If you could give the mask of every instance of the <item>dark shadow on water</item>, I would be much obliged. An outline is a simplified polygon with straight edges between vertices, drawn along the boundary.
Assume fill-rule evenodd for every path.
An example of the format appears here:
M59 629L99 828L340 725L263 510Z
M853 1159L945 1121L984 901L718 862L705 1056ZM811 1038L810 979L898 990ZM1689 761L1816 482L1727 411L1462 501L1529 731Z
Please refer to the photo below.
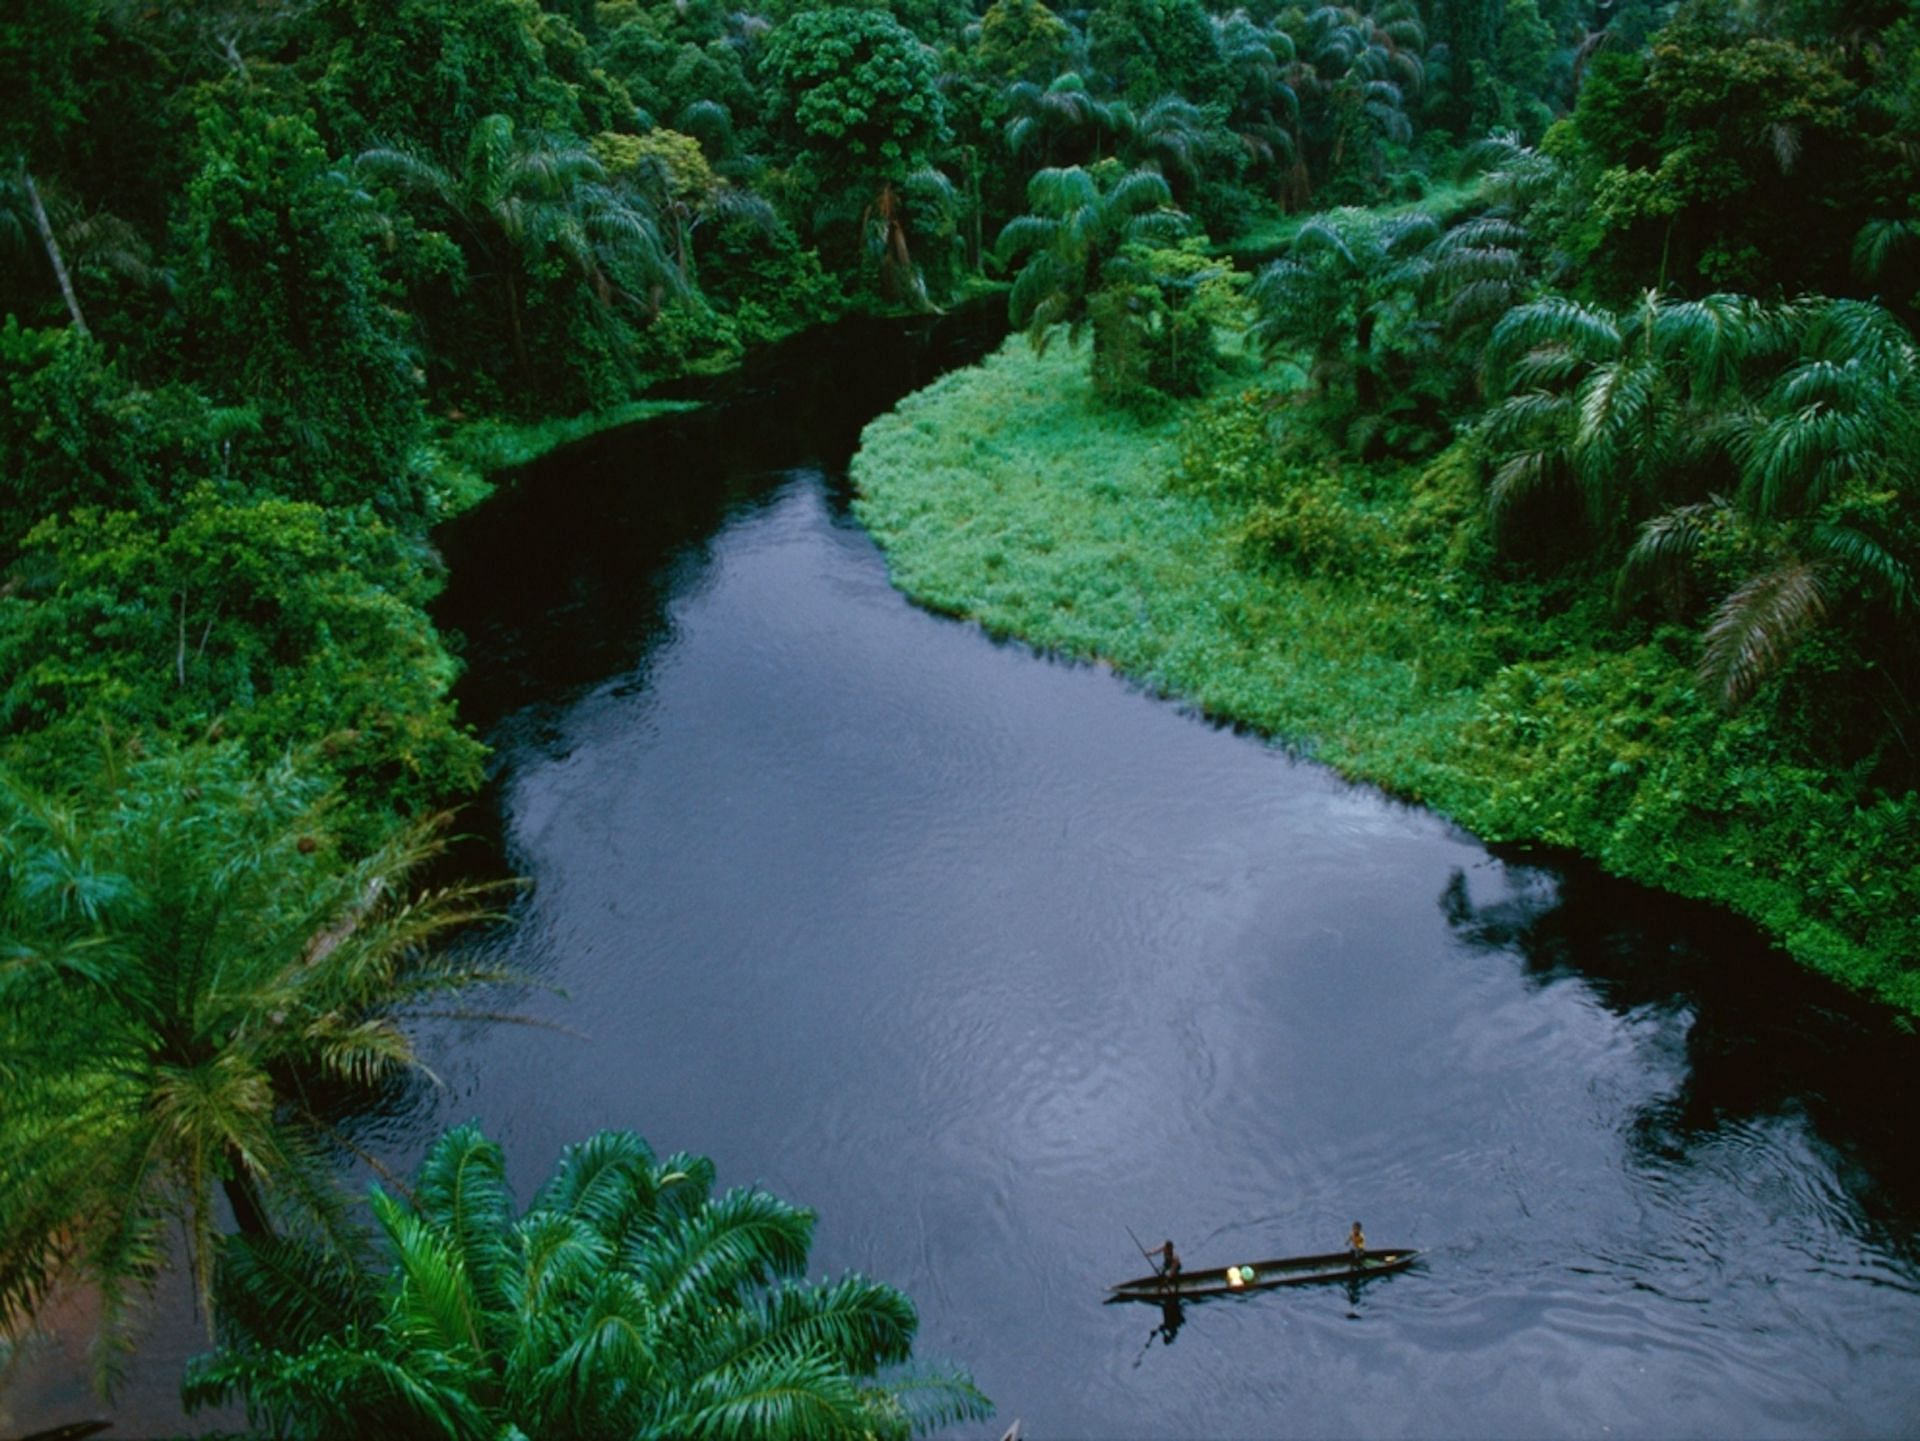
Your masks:
M559 721L583 692L617 675L623 687L645 688L654 659L672 639L672 603L698 588L711 564L711 543L728 521L771 501L787 474L811 464L823 472L841 513L850 498L842 475L865 425L917 388L988 353L1007 333L1005 301L997 295L938 317L849 319L776 346L735 375L681 383L660 393L702 402L704 408L590 436L500 480L495 497L435 533L450 579L433 609L435 622L466 664L453 695L463 721L483 735L509 728L517 742L539 748L559 743ZM490 792L460 816L464 840L449 856L443 877L506 876L496 795Z
M796 338L762 356L740 374L675 387L705 407L607 432L564 448L504 480L498 495L435 534L451 577L433 612L438 626L460 638L469 668L454 692L464 721L485 733L505 716L537 703L549 715L562 711L582 688L619 674L644 684L646 658L665 637L669 600L699 583L713 538L728 519L768 499L783 472L812 465L834 478L844 471L866 423L947 370L980 358L1006 334L1004 300L994 297L943 316L911 319L852 319Z
M1829 1149L1837 1178L1864 1213L1911 1255L1919 1255L1911 1220L1920 1204L1920 1156L1911 1139L1920 1120L1920 1042L1888 1012L1793 962L1749 923L1724 911L1619 880L1580 860L1503 852L1507 894L1476 903L1466 874L1456 871L1439 898L1440 909L1458 942L1469 952L1511 955L1536 986L1572 979L1617 1015L1654 1022L1677 1039L1683 1071L1677 1088L1637 1116L1629 1142L1650 1163L1675 1163L1736 1128L1779 1117L1804 1117L1811 1139Z

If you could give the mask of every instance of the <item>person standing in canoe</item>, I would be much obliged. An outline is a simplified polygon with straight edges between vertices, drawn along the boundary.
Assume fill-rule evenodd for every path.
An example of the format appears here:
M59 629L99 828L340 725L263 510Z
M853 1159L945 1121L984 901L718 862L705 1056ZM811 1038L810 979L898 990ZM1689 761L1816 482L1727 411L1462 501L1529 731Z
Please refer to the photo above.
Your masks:
M1178 1279L1181 1268L1181 1263L1173 1242L1167 1238L1162 1246L1147 1252L1149 1259L1153 1260L1162 1279L1170 1283Z
M1348 1239L1348 1249L1355 1265L1364 1263L1367 1246L1361 1223L1356 1220L1352 1225Z

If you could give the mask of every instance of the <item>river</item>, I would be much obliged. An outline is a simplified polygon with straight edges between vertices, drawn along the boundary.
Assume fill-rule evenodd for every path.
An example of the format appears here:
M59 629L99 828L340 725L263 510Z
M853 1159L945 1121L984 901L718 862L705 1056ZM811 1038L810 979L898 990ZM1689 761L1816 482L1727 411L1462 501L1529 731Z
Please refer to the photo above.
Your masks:
M1920 1193L1913 1038L1800 972L1733 921L1566 864L1491 853L1453 826L1153 698L1102 668L1061 663L914 609L889 587L884 558L849 516L843 471L858 423L941 360L922 343L887 361L884 338L859 342L860 368L826 355L712 416L617 436L557 459L458 538L447 616L473 639L469 709L486 718L498 757L497 808L506 857L534 886L500 953L567 992L535 1008L581 1034L498 1027L445 1048L443 1120L478 1116L507 1147L524 1195L566 1142L608 1125L715 1157L724 1183L757 1182L820 1212L815 1272L858 1268L908 1290L923 1315L919 1355L966 1364L1000 1408L1027 1436L1900 1436L1920 1431ZM1169 1341L1155 1308L1101 1305L1105 1286L1145 1269L1131 1239L1175 1239L1191 1267L1335 1248L1358 1218L1376 1244L1421 1247L1422 1266L1396 1278L1191 1305Z
M851 518L843 470L862 422L987 336L869 325L734 387L721 405L572 448L444 537L455 580L441 615L468 638L463 703L497 748L485 847L533 884L491 949L545 983L521 1004L552 1027L457 1028L427 1043L444 1086L411 1115L368 1128L405 1154L436 1126L476 1116L506 1148L523 1199L567 1143L612 1125L715 1158L723 1184L758 1183L819 1211L813 1275L858 1269L907 1290L923 1318L917 1355L967 1366L1000 1413L955 1435L994 1436L1018 1417L1024 1437L1893 1437L1920 1433L1920 1206L1914 1037L1795 968L1735 922L1555 859L1493 853L1451 825L1153 697L1100 667L1062 663L915 609L889 587L885 559ZM1157 1308L1101 1304L1106 1286L1145 1269L1133 1242L1174 1238L1190 1268L1336 1248L1358 1218L1374 1243L1422 1249L1404 1275L1190 1305L1170 1335Z

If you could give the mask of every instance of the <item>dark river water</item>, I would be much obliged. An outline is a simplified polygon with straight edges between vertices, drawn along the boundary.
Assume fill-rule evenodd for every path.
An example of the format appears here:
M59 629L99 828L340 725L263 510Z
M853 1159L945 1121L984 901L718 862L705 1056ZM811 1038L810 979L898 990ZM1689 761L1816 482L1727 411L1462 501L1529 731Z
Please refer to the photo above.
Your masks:
M890 588L884 558L851 518L842 472L859 424L951 354L877 329L856 363L815 364L700 418L658 424L563 454L446 540L456 579L443 614L469 638L465 703L496 746L498 849L533 886L494 949L551 985L524 1006L565 1029L498 1027L436 1037L433 1125L476 1117L505 1145L523 1198L566 1144L606 1126L714 1157L724 1185L756 1182L820 1212L813 1274L859 1269L907 1290L923 1317L918 1355L967 1366L1000 1412L956 1435L1052 1437L1900 1437L1920 1433L1920 1269L1915 1040L1793 968L1728 919L1556 862L1493 854L1460 830L1150 696L1100 668L1060 663L917 610ZM1417 1269L1354 1289L1334 1284L1191 1305L1169 1339L1157 1308L1101 1304L1105 1286L1145 1270L1133 1242L1174 1238L1190 1268L1336 1248L1357 1217L1374 1244L1422 1248ZM415 1115L397 1148L430 1129Z
M1029 1436L1902 1436L1920 1431L1915 1044L1801 975L1731 922L1582 871L1497 857L1445 822L1198 719L1098 668L1058 663L915 609L890 588L884 558L849 516L843 475L853 424L934 360L914 350L877 370L865 408L815 370L788 396L592 446L547 468L462 538L449 616L473 638L472 708L492 719L504 853L534 887L500 953L566 990L534 1008L582 1034L497 1028L445 1048L443 1119L482 1118L530 1189L563 1143L610 1125L714 1156L725 1182L759 1182L820 1212L815 1273L858 1268L908 1290L924 1319L919 1354L966 1364L1001 1410ZM1376 1244L1422 1247L1425 1264L1401 1277L1191 1305L1169 1344L1154 1307L1101 1305L1105 1286L1145 1269L1131 1239L1174 1238L1192 1267L1334 1248L1357 1217Z

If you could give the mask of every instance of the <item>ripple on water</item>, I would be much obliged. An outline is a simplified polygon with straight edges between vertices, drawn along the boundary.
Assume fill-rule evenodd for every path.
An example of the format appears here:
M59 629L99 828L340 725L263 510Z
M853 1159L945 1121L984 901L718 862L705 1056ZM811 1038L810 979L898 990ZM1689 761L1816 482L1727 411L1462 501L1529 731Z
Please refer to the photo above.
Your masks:
M1776 1050L1660 968L1678 943L1543 867L1502 864L1444 825L1150 701L1098 669L1051 663L900 605L871 551L801 482L714 539L699 584L669 601L671 635L647 652L647 689L609 686L554 723L563 742L508 758L510 824L540 884L522 929L594 1024L648 1044L564 1061L569 1125L645 1096L658 1124L820 1210L819 1264L857 1265L906 1287L920 1305L926 1354L957 1357L1033 1435L1893 1435L1912 1428L1916 1305L1909 1216L1862 1214L1861 1160L1825 1143L1795 1080L1742 1082ZM1103 1286L1142 1267L1131 1241L1176 1236L1191 1266L1333 1248L1358 1216L1376 1242L1424 1247L1422 1268L1354 1291L1332 1286L1193 1307L1169 1346L1151 1309L1100 1306ZM491 1040L474 1103L528 1113L506 1041Z

